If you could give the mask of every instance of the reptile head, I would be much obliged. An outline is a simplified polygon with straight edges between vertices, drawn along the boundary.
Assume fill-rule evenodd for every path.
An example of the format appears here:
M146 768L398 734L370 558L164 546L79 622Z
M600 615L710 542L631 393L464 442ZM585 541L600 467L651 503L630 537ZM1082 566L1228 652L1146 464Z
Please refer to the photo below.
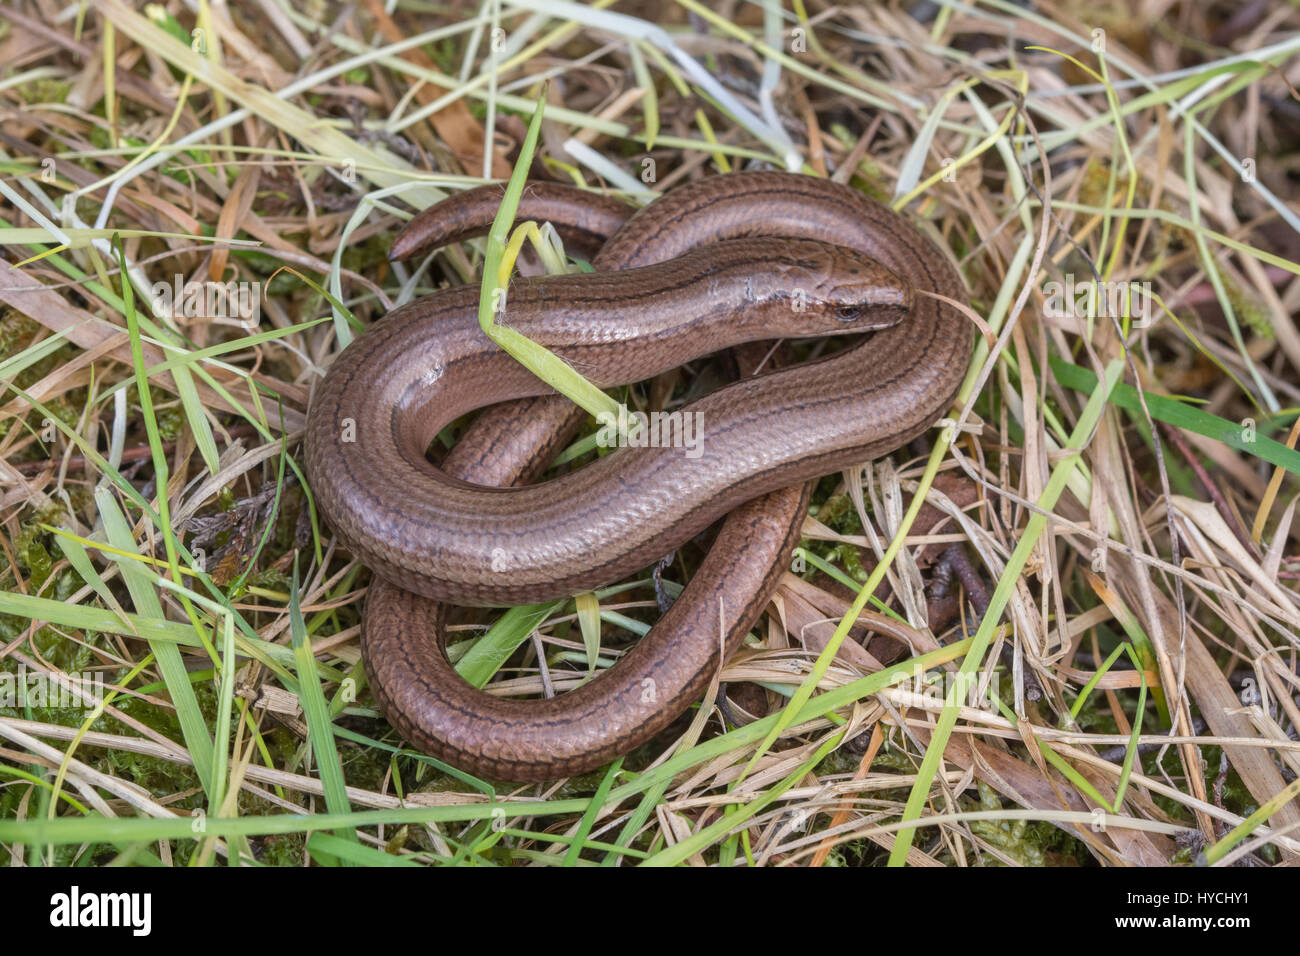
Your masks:
M849 248L808 240L789 240L781 244L779 254L767 258L762 264L766 310L777 326L772 333L796 337L810 337L831 334L844 334L883 329L897 324L912 307L913 292L911 286L890 269L870 257ZM781 316L781 305L788 314Z

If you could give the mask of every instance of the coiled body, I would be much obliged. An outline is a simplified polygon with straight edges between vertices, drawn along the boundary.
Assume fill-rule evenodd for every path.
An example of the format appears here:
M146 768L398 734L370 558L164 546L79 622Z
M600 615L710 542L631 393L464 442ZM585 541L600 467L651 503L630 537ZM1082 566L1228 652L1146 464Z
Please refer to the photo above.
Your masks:
M590 769L648 739L700 694L715 668L760 614L795 542L805 502L801 482L892 450L925 430L948 407L969 357L970 333L964 316L923 292L964 301L964 288L947 258L903 219L847 188L809 177L759 172L718 177L680 188L628 219L595 257L598 275L512 283L509 321L563 351L598 384L633 380L736 341L799 333L769 321L789 305L779 303L739 337L714 337L685 352L691 329L666 341L654 331L667 313L695 307L712 314L727 297L707 264L723 255L722 283L739 281L732 330L761 309L743 278L745 258L759 259L766 237L782 237L770 251L816 270L819 246L797 247L796 239L852 249L887 268L874 273L868 260L849 258L872 293L859 301L908 313L863 343L825 360L743 380L695 403L705 429L702 455L692 461L679 449L622 449L563 479L505 493L480 486L526 478L555 446L571 417L556 400L533 400L511 412L489 412L439 473L423 460L423 450L441 425L472 407L543 391L527 374L471 348L477 290L450 290L395 312L343 353L315 397L308 425L307 464L316 498L337 532L383 579L369 593L363 648L372 686L388 717L412 743L467 769L507 779L543 779ZM476 691L457 677L441 650L442 608L429 598L468 603L515 603L546 598L608 583L667 552L724 514L730 514L710 554L682 596L645 639L608 673L568 694L545 701L506 701ZM403 252L480 232L495 211L490 189L449 201L443 227L437 225L438 206L413 222L400 243ZM587 200L552 187L526 194L520 217L532 217L531 200L588 243L619 219L619 209ZM625 341L631 330L650 331L637 361L608 343ZM479 370L440 392L437 384L457 366ZM341 441L343 418L373 442ZM583 312L587 295L622 314ZM613 375L599 357L602 348L625 364ZM561 328L529 321L546 310ZM632 269L617 282L598 273ZM639 268L687 254L666 268Z
M315 396L306 436L308 468L321 510L352 551L393 584L438 600L485 605L517 604L558 598L618 580L654 562L745 500L855 460L860 435L870 440L869 427L833 413L852 404L852 364L838 359L779 372L766 380L734 384L687 407L677 421L699 422L699 440L687 449L676 432L665 447L620 448L587 467L548 482L507 491L468 484L427 463L424 452L440 430L465 413L497 402L552 392L547 385L496 346L477 325L478 288L444 289L396 311L366 332L335 361ZM734 344L766 338L872 330L895 324L911 305L910 290L888 270L856 251L813 241L750 238L697 247L669 261L629 270L512 281L500 321L564 358L600 388L639 381ZM828 405L838 429L823 421Z

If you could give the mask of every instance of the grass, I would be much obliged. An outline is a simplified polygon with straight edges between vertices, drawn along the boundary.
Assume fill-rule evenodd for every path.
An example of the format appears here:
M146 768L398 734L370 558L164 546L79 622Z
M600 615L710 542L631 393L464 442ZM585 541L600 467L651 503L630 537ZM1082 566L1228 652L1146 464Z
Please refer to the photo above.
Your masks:
M731 10L676 0L657 24L596 4L535 0L470 9L361 3L337 21L300 4L132 6L99 0L81 17L50 25L24 2L0 9L6 135L0 142L0 383L0 838L8 864L335 865L1279 865L1300 860L1297 549L1300 219L1292 205L1300 139L1300 13L1285 8L1230 27L1233 5L1176 3L1159 24L1132 23L1127 5L1066 2L1038 12L1001 0L943 4L923 23L884 5L740 2ZM712 694L652 744L594 774L523 789L476 778L406 748L370 700L357 645L368 572L336 548L302 476L300 434L313 381L360 328L445 281L482 281L487 328L494 291L528 237L553 271L562 264L534 229L408 265L388 263L385 249L405 218L450 192L517 171L612 189L637 202L688 179L758 166L832 176L902 209L954 253L970 285L977 342L955 407L924 442L818 486L796 570L745 648L723 669L727 705ZM540 651L556 687L572 686L619 657L658 617L647 574L567 602L456 618L450 648L463 674L501 694L541 694ZM168 313L153 292L176 276L260 283L260 323ZM917 587L934 584L936 552L960 542L986 593L987 609L931 631ZM1149 283L1148 309L1048 311L1053 281ZM672 374L618 396L641 409L690 400L692 375ZM20 672L72 687L73 703L3 697ZM611 400L576 383L564 390L594 412ZM592 458L592 441L578 440L555 467ZM96 703L78 682L99 673L109 693ZM683 579L700 555L686 548L668 576Z

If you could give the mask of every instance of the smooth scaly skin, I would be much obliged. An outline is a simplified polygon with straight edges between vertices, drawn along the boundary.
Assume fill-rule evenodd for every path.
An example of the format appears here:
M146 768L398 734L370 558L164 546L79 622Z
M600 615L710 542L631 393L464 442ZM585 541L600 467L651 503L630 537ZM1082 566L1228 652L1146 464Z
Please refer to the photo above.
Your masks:
M408 741L469 770L504 779L551 779L592 768L648 740L698 697L721 662L761 614L796 541L806 502L803 488L784 488L733 510L705 561L671 611L615 668L572 693L545 701L515 701L492 697L464 684L441 652L442 609L427 600L380 581L372 585L363 636L363 653L378 702ZM889 266L917 290L931 290L962 303L966 292L946 256L904 220L847 188L820 180L776 173L726 175L678 189L633 217L604 248L594 263L600 269L616 269L674 256L691 245L744 235L808 236L859 249ZM833 408L828 414L844 413L858 420L857 434L869 440L856 453L862 461L919 435L947 407L968 361L970 330L957 310L920 295L905 322L872 338L860 355L852 406L835 411L835 395L821 395ZM448 470L477 481L526 479L558 442L555 437L573 417L560 412L558 402L544 399L484 414L445 464ZM460 197L484 225L495 210L494 189ZM529 447L515 441L509 425L523 409L548 420L548 426L528 424ZM406 245L410 253L442 239L436 235ZM520 218L535 218L525 196ZM483 230L456 223L463 237ZM586 194L576 194L575 210L580 210Z
M319 506L336 533L372 570L403 588L438 600L493 606L552 600L615 582L659 559L746 500L856 460L836 451L826 428L811 432L815 410L801 412L794 399L805 390L796 382L774 396L782 378L833 370L835 360L775 373L768 388L754 392L741 381L682 409L699 422L696 447L622 448L550 482L508 490L467 484L425 461L424 452L435 436L459 416L495 402L551 392L547 385L494 344L477 324L478 289L464 285L423 297L370 328L333 363L314 396L306 433L306 462ZM911 305L910 291L890 272L854 250L808 240L747 238L696 248L668 262L623 271L520 279L512 283L501 322L569 362L599 388L645 380L694 358L757 339L868 331L897 323ZM772 405L785 414L768 445L753 442L753 422L767 419Z
M590 258L598 253L635 210L616 199L568 187L542 183L525 184L517 217L520 221L553 222L562 232L566 252ZM413 218L391 246L390 255L394 260L404 260L432 247L447 245L486 234L504 191L503 186L486 186L456 194L424 210Z

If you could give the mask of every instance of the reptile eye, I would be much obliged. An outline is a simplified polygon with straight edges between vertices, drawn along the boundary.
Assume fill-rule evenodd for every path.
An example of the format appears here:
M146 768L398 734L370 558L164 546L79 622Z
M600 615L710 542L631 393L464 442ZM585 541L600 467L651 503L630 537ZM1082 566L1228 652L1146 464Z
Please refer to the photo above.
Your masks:
M839 321L846 323L856 321L861 318L862 310L856 306L841 306L837 309L836 316Z

